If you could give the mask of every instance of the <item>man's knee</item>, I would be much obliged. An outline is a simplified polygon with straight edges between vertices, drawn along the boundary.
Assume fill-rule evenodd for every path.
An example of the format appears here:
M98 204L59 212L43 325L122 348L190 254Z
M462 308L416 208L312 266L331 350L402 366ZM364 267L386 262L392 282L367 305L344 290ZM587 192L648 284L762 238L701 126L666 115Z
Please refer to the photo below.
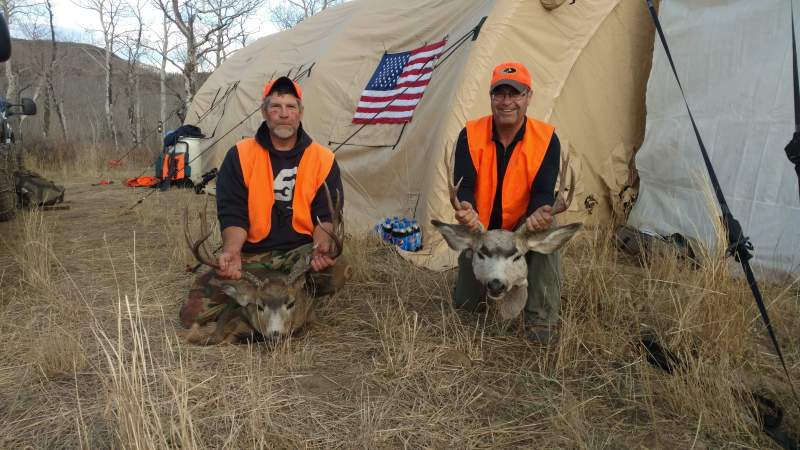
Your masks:
M452 292L452 300L455 308L473 312L478 310L480 305L480 297L477 293L464 289L460 289L457 285Z
M528 270L528 278L529 286L543 286L548 288L548 290L560 290L560 256L558 250L550 254L543 254L535 252L529 252L527 256Z
M557 251L548 255L532 252L528 253L528 297L526 305L526 320L539 323L553 324L557 322L561 303L560 296L560 257Z
M472 266L472 259L470 251L464 251L459 255L458 262L458 272L455 286L452 292L452 300L455 308L471 311L477 311L480 307L483 288L479 281L475 278Z

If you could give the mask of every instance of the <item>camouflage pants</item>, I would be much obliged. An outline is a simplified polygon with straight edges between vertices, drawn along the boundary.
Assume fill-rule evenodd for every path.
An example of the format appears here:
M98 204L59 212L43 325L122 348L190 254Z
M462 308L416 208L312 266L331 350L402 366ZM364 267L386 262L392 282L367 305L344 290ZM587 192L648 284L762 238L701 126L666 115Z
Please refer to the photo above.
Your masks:
M212 269L198 276L190 289L188 298L181 308L179 314L179 318L184 327L190 327L194 322L202 325L208 322L215 321L231 300L221 289L217 283L211 283L215 278L215 271ZM242 254L242 270L252 272L258 276L265 271L282 274L288 277L295 265L302 259L309 257L312 250L312 244L307 244L292 250L286 251L272 251L256 254ZM310 272L306 274L306 289L313 297L319 297L331 294L342 288L345 278L342 274L346 267L346 263L341 256L336 265L320 272Z

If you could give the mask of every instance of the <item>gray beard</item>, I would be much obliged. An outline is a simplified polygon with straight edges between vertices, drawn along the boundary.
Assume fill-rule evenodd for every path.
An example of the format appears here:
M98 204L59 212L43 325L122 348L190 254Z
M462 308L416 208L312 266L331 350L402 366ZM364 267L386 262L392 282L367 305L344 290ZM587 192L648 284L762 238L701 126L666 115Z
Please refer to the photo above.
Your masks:
M289 126L281 125L283 126L276 126L271 130L278 138L283 139L288 139L295 135L296 131L293 127Z

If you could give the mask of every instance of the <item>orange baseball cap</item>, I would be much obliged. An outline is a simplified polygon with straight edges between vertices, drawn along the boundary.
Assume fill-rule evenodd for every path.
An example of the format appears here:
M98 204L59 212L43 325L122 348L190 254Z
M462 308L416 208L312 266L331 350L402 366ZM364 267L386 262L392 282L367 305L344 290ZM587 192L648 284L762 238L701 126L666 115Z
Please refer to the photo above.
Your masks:
M263 91L262 100L268 96L272 91L276 87L280 85L285 85L291 87L295 92L296 97L300 100L302 100L302 91L298 83L297 83L288 77L283 76L274 80L268 81L265 86Z
M492 74L490 91L501 85L508 85L516 89L520 92L531 89L531 75L527 68L521 63L513 61L508 61L502 63L495 67Z

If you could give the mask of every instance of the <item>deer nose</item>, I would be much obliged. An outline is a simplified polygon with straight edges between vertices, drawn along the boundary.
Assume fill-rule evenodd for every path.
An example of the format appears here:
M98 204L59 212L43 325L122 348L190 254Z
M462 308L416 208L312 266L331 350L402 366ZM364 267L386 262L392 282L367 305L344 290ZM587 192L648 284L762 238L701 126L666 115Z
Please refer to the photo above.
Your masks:
M487 283L487 287L491 295L496 295L501 294L505 289L505 284L498 279L492 279Z

